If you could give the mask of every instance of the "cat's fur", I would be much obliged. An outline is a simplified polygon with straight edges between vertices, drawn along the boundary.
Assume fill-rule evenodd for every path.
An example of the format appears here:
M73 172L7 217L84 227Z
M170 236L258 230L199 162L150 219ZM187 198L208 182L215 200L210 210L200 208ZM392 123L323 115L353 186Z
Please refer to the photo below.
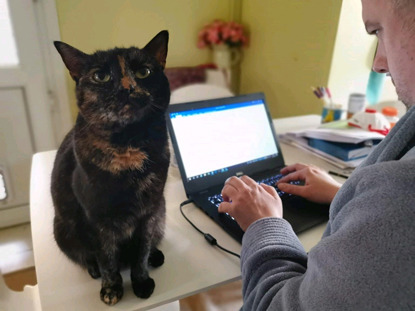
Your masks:
M72 260L86 269L93 278L102 277L101 299L107 304L112 305L119 301L124 293L120 270L124 263L130 267L132 286L137 297L146 298L152 294L155 284L148 272L148 265L156 267L164 263L164 254L156 248L164 234L165 220L165 201L163 195L169 162L169 154L165 114L170 98L170 91L168 81L163 72L167 55L168 31L162 31L143 48L117 48L88 55L62 42L54 42L56 47L76 84L76 91L79 113L74 127L65 138L58 150L53 170L51 191L55 209L54 228L55 239L61 250Z

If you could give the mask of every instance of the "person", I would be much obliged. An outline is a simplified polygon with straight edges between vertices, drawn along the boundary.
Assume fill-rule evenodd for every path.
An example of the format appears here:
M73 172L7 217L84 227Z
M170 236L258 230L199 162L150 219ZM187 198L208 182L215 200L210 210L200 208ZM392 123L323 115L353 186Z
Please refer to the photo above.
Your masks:
M287 221L281 218L283 214L282 203L273 187L258 184L248 177L232 177L226 181L222 191L224 201L219 207L219 212L226 212L235 218L245 232L242 244L241 258L243 310L415 310L415 89L415 0L362 0L363 18L367 32L378 37L378 46L373 65L375 71L390 74L400 99L409 109L390 132L341 187L321 169L301 164L290 165L281 171L285 176L276 184L281 190L316 201L330 203L330 215L326 230L320 242L307 254ZM289 180L305 180L304 186L290 185Z

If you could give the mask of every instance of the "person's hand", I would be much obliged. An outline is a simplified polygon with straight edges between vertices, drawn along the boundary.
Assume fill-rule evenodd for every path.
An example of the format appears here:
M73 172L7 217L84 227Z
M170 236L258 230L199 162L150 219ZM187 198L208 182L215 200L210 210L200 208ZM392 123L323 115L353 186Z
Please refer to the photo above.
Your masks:
M326 172L318 167L299 163L285 167L281 170L281 174L286 175L277 182L277 186L280 190L291 194L300 196L314 202L319 203L330 204L336 194L341 186L341 184L336 181ZM305 185L295 185L288 183L291 181L295 181L298 180L304 181Z
M235 219L244 232L249 226L251 224L257 220L266 217L278 217L282 218L282 203L276 191L273 187L263 184L259 184L249 177L247 176L242 176L241 178L233 177L230 178L226 181L221 193L224 201L219 206L219 212L228 214L235 218Z

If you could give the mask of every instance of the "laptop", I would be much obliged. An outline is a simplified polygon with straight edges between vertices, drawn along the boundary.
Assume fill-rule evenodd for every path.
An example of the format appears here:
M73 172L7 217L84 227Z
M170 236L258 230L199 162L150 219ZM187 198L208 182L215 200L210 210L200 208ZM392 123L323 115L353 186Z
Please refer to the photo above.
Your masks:
M218 206L222 201L221 192L227 177L247 175L257 181L274 186L277 180L283 176L279 172L285 165L283 157L266 102L263 92L244 95L175 104L169 106L167 113L167 123L169 132L186 194L201 209L235 239L241 243L244 232L230 215L218 212ZM283 218L289 222L296 234L328 220L328 206L310 202L300 197L284 193L276 188L283 202ZM296 180L295 184L302 184Z

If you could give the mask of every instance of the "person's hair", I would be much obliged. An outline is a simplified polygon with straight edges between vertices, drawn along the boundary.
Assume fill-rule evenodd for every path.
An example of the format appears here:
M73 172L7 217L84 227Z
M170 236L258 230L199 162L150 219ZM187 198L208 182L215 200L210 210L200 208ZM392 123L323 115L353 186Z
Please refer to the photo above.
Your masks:
M401 18L404 22L404 28L414 30L415 28L415 18L414 20L415 12L415 0L391 0L394 13Z
M392 0L392 4L395 10L399 10L402 9L410 7L408 6L413 6L415 3L415 1L413 0Z

